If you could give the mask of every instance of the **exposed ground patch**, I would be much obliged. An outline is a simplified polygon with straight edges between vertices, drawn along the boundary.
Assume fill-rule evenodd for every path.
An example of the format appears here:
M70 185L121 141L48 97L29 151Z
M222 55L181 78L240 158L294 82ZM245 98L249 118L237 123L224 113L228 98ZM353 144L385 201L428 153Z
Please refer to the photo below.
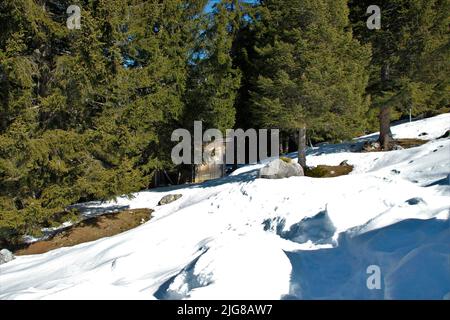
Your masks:
M325 178L336 177L346 175L353 171L354 167L350 165L329 166L327 165L318 165L317 167L307 168L305 171L305 176L317 178Z
M414 139L395 139L393 143L400 146L405 149L416 147L423 145L429 142L428 140Z
M14 255L24 255L39 254L63 247L71 247L83 243L97 240L105 237L109 237L126 231L132 229L149 220L153 211L150 209L137 209L135 210L129 210L97 217L86 220L75 226L56 235L50 240L37 242L16 251Z
M417 139L408 139L404 138L406 139L397 139L390 141L390 142L389 146L390 150L406 149L408 149L421 146L429 142L431 140ZM383 151L379 142L377 141L367 141L363 146L362 152L378 152Z

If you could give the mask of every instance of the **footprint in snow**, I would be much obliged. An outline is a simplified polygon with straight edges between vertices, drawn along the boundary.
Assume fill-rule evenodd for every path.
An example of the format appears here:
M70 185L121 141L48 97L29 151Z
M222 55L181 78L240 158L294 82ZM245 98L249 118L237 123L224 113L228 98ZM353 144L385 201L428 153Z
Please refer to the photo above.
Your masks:
M111 270L113 270L117 267L116 266L117 259L114 259L111 264Z

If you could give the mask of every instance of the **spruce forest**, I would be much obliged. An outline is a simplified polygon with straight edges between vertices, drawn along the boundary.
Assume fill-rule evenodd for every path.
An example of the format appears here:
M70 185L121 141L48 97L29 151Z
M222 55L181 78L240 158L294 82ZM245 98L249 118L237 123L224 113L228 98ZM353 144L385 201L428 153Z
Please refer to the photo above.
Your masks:
M299 150L299 163L306 168L304 153L306 145L342 141L381 130L380 143L384 150L390 150L389 122L419 116L429 117L450 111L450 76L449 0L377 0L382 12L381 29L369 29L367 9L374 1L362 0L265 0L255 1L221 0L212 4L203 0L0 0L0 241L12 241L24 235L39 235L41 228L55 226L77 215L70 205L95 200L106 200L154 187L159 173L164 172L176 182L178 174L185 169L175 166L171 159L171 133L177 128L192 130L194 121L202 121L205 128L280 129L282 145L285 151ZM71 4L81 7L81 28L67 28L67 9Z

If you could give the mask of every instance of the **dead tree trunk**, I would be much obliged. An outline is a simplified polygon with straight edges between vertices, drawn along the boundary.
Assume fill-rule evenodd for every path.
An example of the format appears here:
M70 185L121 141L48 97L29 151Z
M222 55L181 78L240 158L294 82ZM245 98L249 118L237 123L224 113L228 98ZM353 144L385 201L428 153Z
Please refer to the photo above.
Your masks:
M306 128L304 125L303 127L299 129L298 136L298 162L305 170L306 166L306 142L307 144L306 135Z

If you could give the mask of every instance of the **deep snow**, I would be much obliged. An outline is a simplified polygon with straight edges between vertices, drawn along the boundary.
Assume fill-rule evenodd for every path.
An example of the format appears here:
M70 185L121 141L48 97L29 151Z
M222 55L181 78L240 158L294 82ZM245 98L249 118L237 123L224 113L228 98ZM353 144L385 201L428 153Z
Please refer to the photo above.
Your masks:
M19 257L11 262L0 266L0 299L7 299L293 299L338 298L373 299L450 299L450 139L436 139L450 129L450 114L392 127L395 138L416 138L424 132L429 134L423 138L434 140L422 146L406 150L374 153L349 153L351 144L325 145L308 151L308 165L326 164L337 165L345 159L356 168L349 176L324 179L297 177L280 180L256 179L257 170L264 164L243 167L228 177L197 185L166 188L137 193L133 199L121 198L116 202L84 204L85 211L93 213L120 208L155 208L154 218L140 227L115 236L69 248L63 248L39 255ZM381 290L369 290L366 284L367 268L373 264L381 268ZM158 208L157 203L163 196L174 192L183 194L181 200ZM376 138L375 134L357 139L353 143Z

